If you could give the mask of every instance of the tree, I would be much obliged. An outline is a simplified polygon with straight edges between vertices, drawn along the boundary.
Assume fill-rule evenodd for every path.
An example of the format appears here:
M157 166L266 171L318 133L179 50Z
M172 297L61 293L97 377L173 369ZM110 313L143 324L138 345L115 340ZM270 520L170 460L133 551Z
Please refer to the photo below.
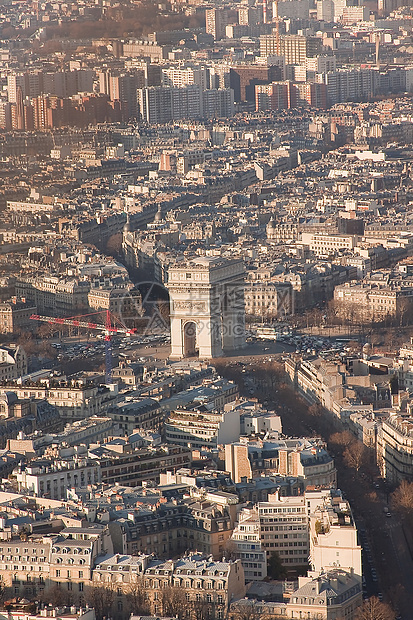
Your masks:
M106 245L106 252L110 255L115 256L119 256L122 248L122 239L123 241L122 233L116 233L109 238Z
M400 513L403 519L407 522L410 527L413 525L413 483L403 480L400 484L398 488L392 493L391 498L391 502L396 511Z
M322 410L323 412L322 406L318 403L313 403L308 409L309 416L310 415L314 417L320 417L322 414Z
M230 538L225 542L224 549L224 555L227 561L228 560L234 560L238 558L237 549L238 549L236 544L235 541Z
M17 343L19 345L23 348L27 355L30 355L34 353L36 348L36 345L32 335L30 332L25 332L18 338Z
M212 611L211 603L208 603L203 597L198 600L192 601L190 604L190 610L188 616L192 618L192 620L211 620L214 615Z
M276 552L272 552L268 561L268 572L269 576L273 579L283 579L287 577L287 572L285 568L282 564L279 554Z
M110 615L111 610L115 597L115 592L110 583L106 585L92 585L86 592L85 599L87 604L95 610L96 618L97 620L101 620Z
M45 603L50 604L54 607L61 605L62 601L62 590L56 583L49 587L40 594L39 599Z
M343 454L344 461L347 466L353 468L358 473L360 469L366 462L367 455L366 448L363 443L355 439L345 450Z
M347 431L337 432L332 434L329 439L329 444L334 446L336 450L342 453L345 449L349 447L354 440L354 436L351 432L346 430Z
M10 592L10 588L7 587L4 581L3 577L0 577L0 604L4 604L4 602L9 596Z
M47 323L42 323L38 328L37 333L39 337L43 340L48 339L52 337L55 331L57 331L57 327L51 324Z
M163 616L176 617L180 620L186 619L190 615L190 611L185 590L175 586L168 586L161 589L161 599Z
M231 611L231 620L262 620L263 616L262 611L255 600L244 600L234 605L233 611Z
M356 613L356 620L395 620L395 614L391 607L386 603L381 602L377 597L370 597L369 599L365 600L361 606Z
M125 590L125 594L129 607L131 614L136 615L150 615L150 603L143 585L143 581L142 577L138 577L137 580L130 583Z

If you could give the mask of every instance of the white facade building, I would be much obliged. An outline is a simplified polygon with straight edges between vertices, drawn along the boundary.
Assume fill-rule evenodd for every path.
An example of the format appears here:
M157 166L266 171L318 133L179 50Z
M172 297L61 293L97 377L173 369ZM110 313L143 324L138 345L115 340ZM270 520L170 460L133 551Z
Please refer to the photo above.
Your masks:
M341 495L340 491L332 490L325 491L306 491L305 498L310 519L310 562L312 567L313 575L319 575L328 570L338 567L347 571L352 572L361 580L362 574L361 549L357 539L357 530L349 503Z
M291 496L285 497L277 493L268 495L268 502L258 502L258 510L260 522L261 540L268 557L273 552L278 553L281 561L287 568L306 565L308 561L309 549L309 541L308 520L304 496Z
M246 581L254 581L266 579L267 573L267 562L266 553L262 546L260 538L260 521L258 513L256 509L244 509L239 513L238 522L235 526L231 541L234 547L234 552L237 558L241 559L242 564Z
M240 432L240 420L239 413L235 410L220 412L216 411L208 412L197 410L178 409L170 413L169 418L165 425L166 441L178 445L189 445L193 448L214 447L221 444L228 444L239 440Z
M100 468L98 464L88 459L65 460L61 459L54 461L40 458L37 462L33 461L28 465L23 468L21 467L14 471L19 491L27 490L39 497L47 497L51 499L66 499L66 490L72 486L77 487L81 487L93 484L99 484L101 480Z

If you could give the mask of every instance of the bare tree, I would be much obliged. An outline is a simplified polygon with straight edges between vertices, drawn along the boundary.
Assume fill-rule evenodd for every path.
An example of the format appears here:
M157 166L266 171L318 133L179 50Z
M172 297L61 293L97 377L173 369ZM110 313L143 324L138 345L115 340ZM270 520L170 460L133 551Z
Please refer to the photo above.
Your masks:
M411 528L413 524L413 483L403 480L397 489L392 493L391 502L396 511L400 513L402 517Z
M343 454L344 461L347 466L353 468L358 473L361 467L365 464L367 459L367 455L366 448L362 442L355 440L346 448Z
M203 597L198 600L192 601L190 604L190 616L192 620L212 620L213 615L212 610L211 603L208 603Z
M224 549L224 555L227 560L233 560L237 559L238 556L237 551L237 546L235 542L235 541L230 538L225 542Z
M93 585L86 590L85 597L86 603L95 610L96 618L97 620L101 620L105 617L109 617L115 597L115 592L111 584L105 585Z
M347 431L337 432L332 434L329 439L329 444L334 446L338 451L342 452L351 445L354 440L354 436L351 432L346 430Z
M59 606L62 602L62 589L55 583L43 591L39 598L42 601L48 604L50 604L54 607Z
M38 337L42 339L42 340L49 339L53 336L54 332L57 331L57 327L54 325L47 323L42 323L38 328L37 333Z
M2 576L0 578L0 604L4 604L5 600L9 597L11 590L10 588L6 586L5 582Z
M263 614L258 605L256 601L250 600L246 600L236 604L231 611L231 620L260 620L263 618Z
M131 614L136 615L150 615L150 603L146 592L143 585L143 581L142 577L138 577L136 581L131 582L124 590L126 598Z
M189 616L190 612L186 592L184 589L174 586L167 586L161 590L161 599L163 615L165 616L176 617L180 620L183 620Z
M376 597L370 597L369 599L365 600L361 606L356 613L356 620L395 620L395 614L391 607L387 604L382 602Z
M114 256L118 256L120 254L122 247L122 233L116 233L109 238L106 245L106 252L110 255Z
M308 409L309 416L310 415L314 417L319 417L321 416L323 411L322 407L319 403L315 403L311 405L310 405Z
M36 345L32 335L30 332L25 332L18 338L17 343L19 345L23 348L27 355L30 355L34 353L36 348Z

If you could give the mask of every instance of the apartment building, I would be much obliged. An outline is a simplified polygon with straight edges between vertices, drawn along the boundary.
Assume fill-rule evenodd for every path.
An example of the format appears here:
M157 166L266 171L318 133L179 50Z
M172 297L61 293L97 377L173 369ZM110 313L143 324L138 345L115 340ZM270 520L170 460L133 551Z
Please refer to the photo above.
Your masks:
M27 356L22 346L15 344L11 344L7 346L0 347L0 383L2 383L15 380L27 373Z
M383 477L392 484L397 485L403 480L413 481L413 417L394 414L382 422L378 429L377 438L377 463L381 471Z
M304 64L307 57L313 57L321 54L322 43L321 39L314 37L308 37L301 35L282 35L278 43L276 33L269 35L264 35L260 37L260 55L264 56L279 55L285 57L285 65L297 65Z
M16 385L4 386L0 388L0 393L10 390L16 393L18 399L45 400L58 409L62 421L71 422L89 417L106 413L115 400L117 395L116 393L103 386L85 385L80 385L76 382L62 382L58 385L45 381L36 385Z
M219 40L225 37L226 26L229 25L230 13L227 9L221 8L208 8L205 12L205 21L206 33L211 34L215 40Z
M139 291L132 291L127 288L113 288L107 289L101 289L93 288L88 294L88 303L90 308L95 311L108 310L125 320L131 319L136 319L142 316L143 312L142 307L142 299Z
M273 282L259 283L254 283L246 284L244 291L245 307L246 314L257 317L282 318L292 315L295 311L294 304L294 291L291 285L287 283L277 283Z
M74 597L80 603L84 602L84 591L92 582L92 575L95 559L101 553L114 553L107 527L99 524L94 524L89 527L71 527L63 529L59 534L36 537L32 539L23 540L16 538L0 541L0 575L6 586L11 588L15 596L34 597L40 595L52 587L57 587L61 592L63 601L66 596Z
M248 454L248 445L244 443L235 443L229 443L225 445L225 470L228 471L234 483L240 483L244 477L248 480L252 480L252 469Z
M364 322L378 321L383 320L389 317L403 316L408 313L413 302L413 289L406 286L400 286L391 283L387 284L374 284L363 281L360 283L350 282L335 288L334 293L334 298L338 303L338 308L341 313L346 313L354 316L355 319Z
M288 593L288 602L260 601L250 599L239 599L231 604L229 618L234 620L242 615L250 614L258 617L273 618L307 618L321 620L335 620L343 618L347 620L356 620L358 608L363 604L362 588L360 582L352 573L339 569L333 569L317 577L299 577L297 589Z
M309 536L307 510L304 496L296 496L290 497L282 496L278 493L268 495L268 502L258 502L258 510L262 545L269 558L272 552L277 552L283 565L289 568L304 566L308 564L309 546Z
M171 46L158 45L155 41L147 40L138 40L134 39L128 41L123 44L123 56L134 58L139 57L150 58L151 61L158 62L167 57L168 53L171 49Z
M320 620L334 620L340 618L346 618L346 620L355 620L357 616L357 610L362 605L363 599L362 587L357 576L350 571L335 569L322 574L318 578L306 577L299 577L299 588L292 593L290 601L286 606L287 610L287 617L294 618L320 618Z
M334 398L338 399L342 397L343 376L346 372L346 365L328 361L318 358L310 360L301 360L298 364L293 360L286 360L285 365L286 371L294 385L304 394L306 399L314 403L319 403L327 408L332 408Z
M180 559L175 562L154 562L146 569L144 577L144 584L149 590L149 596L152 602L154 612L159 613L161 609L156 596L158 589L170 585L182 589L186 592L188 602L204 601L211 614L213 609L215 616L220 620L225 617L230 601L243 596L245 592L245 582L243 568L240 560L230 561L211 561L198 554L193 554L185 558Z
M225 411L204 411L200 409L195 410L179 408L171 412L165 424L165 434L167 442L179 445L190 445L194 448L216 447L217 445L230 443L238 440L240 435L240 420L239 413L233 410Z
M199 86L205 91L209 86L209 72L207 67L199 66L191 66L179 68L173 66L166 68L162 68L162 81L164 85L177 87L181 88L190 85L195 84Z
M11 302L4 302L0 304L0 333L7 334L17 333L23 331L29 331L34 325L33 321L30 320L30 316L36 313L36 306L30 303L13 301Z
M134 429L139 428L151 430L159 430L162 422L164 418L164 414L158 401L151 398L141 398L127 395L124 399L112 404L107 413L120 428L128 434L132 433Z
M282 82L275 82L268 84L259 84L255 86L255 102L257 111L278 110L288 109L296 106L297 102L297 94L295 86L292 82L288 81Z
M116 551L135 555L141 553L153 553L160 558L174 557L188 550L196 550L216 558L222 557L225 550L227 540L231 537L233 529L232 512L230 506L203 497L199 498L190 498L180 502L164 502L157 506L154 510L142 507L133 511L129 510L125 518L111 522L109 526Z
M119 452L111 448L122 448L122 443L117 445L105 444L100 448L96 448L96 457L101 457L98 459L102 483L113 484L126 484L132 486L138 486L145 482L159 482L160 474L168 470L174 471L191 464L191 449L186 446L175 446L171 445L148 449L140 448L132 451L129 444L125 452Z
M167 123L173 120L180 120L184 119L193 120L205 118L212 118L231 117L234 113L234 104L233 91L229 89L208 89L202 90L198 84L190 84L182 87L167 86L157 87L146 87L137 91L138 103L141 119L151 124Z
M361 547L358 543L356 524L348 501L343 498L340 491L333 490L317 491L310 490L305 492L305 499L309 515L310 539L310 562L313 576L319 575L336 567L352 573L361 581L362 573Z
M38 431L30 435L21 435L14 439L8 440L8 448L19 453L35 455L40 455L49 446L53 444L61 445L63 443L69 446L84 444L87 446L92 443L105 440L106 438L114 433L114 425L112 419L108 417L91 416L91 418L77 421L72 424L67 424L62 432L55 434L43 434ZM26 401L30 407L33 403ZM0 395L0 402L4 396Z
M200 87L196 84L191 84L181 88L164 86L144 88L137 90L138 104L140 115L143 121L153 124L167 123L172 120L176 120L184 118L189 119L201 119L203 114L201 96L202 98Z
M290 243L295 242L298 238L298 228L297 224L291 223L277 223L272 216L266 228L267 239L274 242L283 244L284 243Z
M302 477L305 481L305 486L326 487L326 488L335 487L337 483L336 470L334 460L323 446L314 445L310 447L301 446L297 449L284 449L281 447L279 451L279 460L278 473L282 475L291 475L295 477Z
M25 299L34 306L36 306L38 312L50 315L65 315L78 313L85 310L88 306L88 294L90 286L89 282L79 280L75 278L64 278L56 276L51 276L44 275L36 277L29 276L24 278L22 277L16 281L16 294L19 299Z
M359 240L358 236L352 235L333 235L318 233L313 233L303 232L301 235L301 242L305 245L309 247L310 251L314 253L316 257L327 258L331 255L343 249L352 250L357 246Z
M67 489L73 486L75 487L101 483L101 474L99 464L95 461L86 457L67 459L61 457L57 459L40 458L32 460L27 465L20 465L13 473L19 490L24 490L30 492L39 497L46 497L52 499L65 499Z
M246 582L264 580L267 576L267 557L266 552L261 541L261 532L259 515L256 509L243 508L238 515L238 520L229 543L229 547L236 557L240 559L243 567Z
M168 588L175 588L184 591L188 605L204 603L207 613L213 614L219 620L224 618L228 607L231 600L238 598L245 593L244 575L240 560L230 561L215 561L195 552L185 557L174 560L162 561L150 558L146 555L133 556L117 555L107 555L97 558L93 579L93 583L98 586L102 584L113 584L117 589L120 596L130 588L130 584L142 581L152 613L157 617L163 614L164 602L160 593ZM118 610L124 607L118 604Z

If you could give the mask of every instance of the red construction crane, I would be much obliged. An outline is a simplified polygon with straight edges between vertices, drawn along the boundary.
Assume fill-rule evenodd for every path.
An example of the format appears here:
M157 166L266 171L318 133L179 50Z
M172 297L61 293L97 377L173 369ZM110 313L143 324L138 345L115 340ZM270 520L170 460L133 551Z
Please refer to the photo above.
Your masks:
M87 317L96 316L102 316L102 312L99 312L67 318L46 316L34 314L30 315L30 319L48 323L52 325L64 325L83 328L100 331L105 334L105 342L106 382L111 384L112 376L112 351L111 342L113 334L118 334L133 335L137 333L137 330L128 328L114 315L109 310L105 310L105 324L98 323L82 320ZM121 324L120 328L113 324L115 321Z

